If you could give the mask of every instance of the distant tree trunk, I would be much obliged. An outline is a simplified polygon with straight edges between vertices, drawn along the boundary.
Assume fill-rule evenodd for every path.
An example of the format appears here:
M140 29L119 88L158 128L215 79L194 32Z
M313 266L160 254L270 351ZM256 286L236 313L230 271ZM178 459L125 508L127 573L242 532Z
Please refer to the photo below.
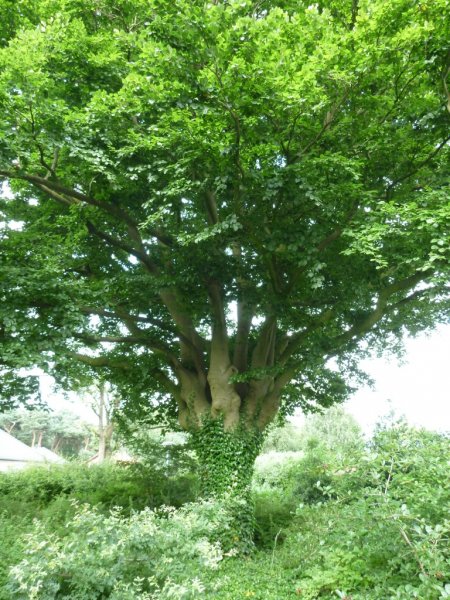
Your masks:
M58 436L57 436L54 441L53 445L52 446L52 451L57 452L59 452L62 440L62 437Z
M32 436L32 440L31 445L32 449L35 445L36 437L36 433L33 429Z
M107 423L102 429L100 434L99 445L99 460L102 461L110 457L112 452L111 451L111 443L113 431L113 427L112 423Z
M12 434L11 433L15 427L17 423L18 422L14 422L7 426L4 426L5 431L10 434Z
M101 383L99 387L98 423L99 442L98 451L98 462L102 462L111 456L111 443L113 431L113 426L111 419L110 411L108 410L107 399L107 391L104 383Z

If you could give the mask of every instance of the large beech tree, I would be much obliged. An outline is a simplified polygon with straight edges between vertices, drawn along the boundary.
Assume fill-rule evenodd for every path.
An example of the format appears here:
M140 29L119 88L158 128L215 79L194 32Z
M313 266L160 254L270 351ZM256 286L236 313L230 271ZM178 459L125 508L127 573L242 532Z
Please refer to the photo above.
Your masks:
M376 348L396 349L404 333L421 331L444 319L448 311L450 102L450 4L448 0L322 0L210 0L25 0L15 3L2 1L0 64L0 175L5 185L1 209L1 329L4 370L39 363L60 378L74 378L85 369L98 370L120 390L130 414L156 421L176 417L181 428L193 433L210 491L221 492L233 483L247 484L262 433L278 412L342 402L358 372L357 359Z

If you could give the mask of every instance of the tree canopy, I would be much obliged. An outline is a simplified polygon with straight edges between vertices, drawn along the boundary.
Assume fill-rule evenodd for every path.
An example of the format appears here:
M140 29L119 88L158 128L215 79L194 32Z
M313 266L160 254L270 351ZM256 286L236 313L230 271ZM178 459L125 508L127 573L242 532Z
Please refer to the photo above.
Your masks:
M39 363L64 383L101 368L121 391L129 411L144 411L149 419L177 418L182 428L196 430L205 416L223 417L226 430L241 424L261 430L281 411L330 405L345 399L360 356L376 348L396 348L404 334L421 331L448 317L450 100L449 0L327 0L316 3L286 0L193 1L29 0L13 3L1 1L0 40L0 170L4 194L0 204L1 284L0 329L3 372L17 372L18 367Z

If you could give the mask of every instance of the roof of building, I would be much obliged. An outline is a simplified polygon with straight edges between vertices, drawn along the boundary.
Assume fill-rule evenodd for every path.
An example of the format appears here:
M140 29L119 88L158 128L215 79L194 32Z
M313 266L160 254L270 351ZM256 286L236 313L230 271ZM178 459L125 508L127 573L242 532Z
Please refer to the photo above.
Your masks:
M5 431L0 428L0 460L27 462L45 462L45 457L36 450L38 449L31 448Z
M51 450L43 446L39 447L36 447L31 449L43 456L44 460L48 462L62 463L66 462L64 458L60 456Z

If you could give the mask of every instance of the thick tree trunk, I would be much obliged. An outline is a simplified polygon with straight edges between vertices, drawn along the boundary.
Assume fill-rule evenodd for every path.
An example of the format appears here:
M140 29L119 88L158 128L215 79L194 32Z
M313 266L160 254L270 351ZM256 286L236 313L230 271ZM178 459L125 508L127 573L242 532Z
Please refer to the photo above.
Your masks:
M255 460L261 448L264 430L277 414L282 389L286 382L283 375L273 370L277 336L277 323L274 315L268 315L250 351L249 336L252 314L252 307L242 299L238 307L238 334L235 347L230 344L225 307L225 295L220 282L216 279L212 279L207 283L211 309L212 334L210 345L202 344L192 333L193 324L179 306L175 307L167 305L182 333L180 359L172 357L173 369L178 384L172 387L178 406L178 418L181 427L192 434L200 465L202 492L203 497L213 497L226 504L231 518L228 529L229 537L225 545L245 549L251 547L254 527L254 512L251 497L251 482Z
M234 548L242 551L248 551L252 546L254 526L254 509L251 493L251 484L255 460L260 451L263 435L256 429L250 429L238 426L232 431L227 431L224 418L210 419L204 421L202 427L193 433L193 440L200 466L201 495L205 498L213 498L224 504L230 516L229 527L224 533L222 543L227 549Z

